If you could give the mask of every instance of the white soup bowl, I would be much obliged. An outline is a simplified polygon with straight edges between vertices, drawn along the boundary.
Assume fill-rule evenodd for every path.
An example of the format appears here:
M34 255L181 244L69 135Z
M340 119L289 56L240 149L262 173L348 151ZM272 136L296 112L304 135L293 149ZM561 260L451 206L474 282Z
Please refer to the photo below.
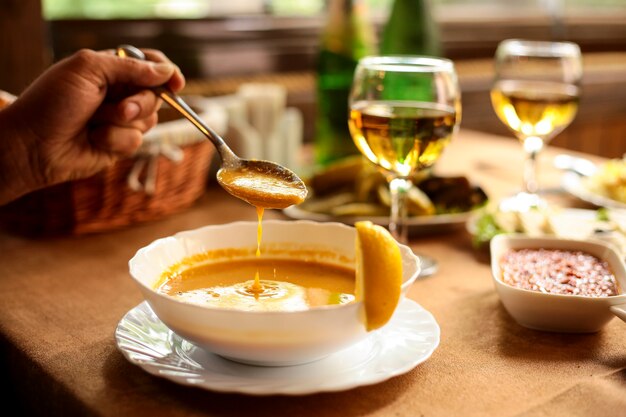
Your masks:
M366 336L363 317L363 306L361 302L317 307L302 311L262 312L210 307L188 303L156 291L155 287L167 269L190 256L221 249L240 249L241 258L254 258L256 249L257 222L236 222L228 224L208 226L178 233L172 236L159 239L140 249L129 262L130 273L154 312L173 332L202 348L229 359L249 364L276 366L299 364L317 360L357 342ZM263 222L262 252L264 257L318 261L353 268L355 264L355 228L337 223L321 223L309 221L286 221L271 220ZM419 260L407 246L400 245L403 267L403 295L417 277L420 270Z

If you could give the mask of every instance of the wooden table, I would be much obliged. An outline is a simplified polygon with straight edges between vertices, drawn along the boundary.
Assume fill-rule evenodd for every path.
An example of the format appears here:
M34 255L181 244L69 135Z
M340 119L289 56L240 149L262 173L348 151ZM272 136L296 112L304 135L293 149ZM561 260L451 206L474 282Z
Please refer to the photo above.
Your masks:
M128 274L127 262L137 249L155 239L198 226L255 218L254 210L213 185L193 208L168 219L104 234L80 237L30 239L4 234L0 235L0 322L4 391L4 405L17 402L27 415L170 416L463 416L626 415L626 324L616 319L598 333L585 335L555 334L526 330L515 323L503 309L493 288L485 254L474 250L463 227L450 233L415 237L410 245L417 251L428 253L442 262L437 275L414 283L408 295L434 314L441 328L441 343L431 358L408 373L379 384L343 392L292 397L284 396L258 397L218 393L183 386L152 376L126 361L116 347L113 337L117 322L143 299ZM482 185L493 198L515 191L521 182L522 151L514 139L462 131L446 152L438 168L447 173L463 173ZM550 147L541 158L540 182L547 187L558 186L560 174L551 168L551 158L558 150ZM273 212L267 218L282 218L281 213Z

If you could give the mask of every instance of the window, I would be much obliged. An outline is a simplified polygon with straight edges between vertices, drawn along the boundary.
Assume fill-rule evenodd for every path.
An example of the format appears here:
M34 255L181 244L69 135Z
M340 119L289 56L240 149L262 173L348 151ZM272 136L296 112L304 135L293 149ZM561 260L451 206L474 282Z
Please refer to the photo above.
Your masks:
M43 0L45 18L50 20L63 19L186 18L199 18L257 14L268 14L278 16L292 15L311 16L319 14L323 11L325 0L146 0ZM535 16L540 15L548 16L558 19L567 16L579 16L586 15L609 16L616 12L624 13L626 6L626 0L431 0L438 19L457 18L481 19L488 15L509 15L518 14ZM385 15L394 0L366 0L374 15Z
M271 1L257 0L112 0L105 1L96 0L43 0L44 8L44 13L47 19L90 19L167 18L200 18L260 14L289 15L314 15L320 13L323 8L324 0L275 0Z

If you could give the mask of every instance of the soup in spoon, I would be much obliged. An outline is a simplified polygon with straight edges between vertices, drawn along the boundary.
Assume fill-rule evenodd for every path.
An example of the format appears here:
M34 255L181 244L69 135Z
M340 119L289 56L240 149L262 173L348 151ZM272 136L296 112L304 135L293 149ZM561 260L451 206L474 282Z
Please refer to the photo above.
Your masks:
M264 163L266 161L254 161L254 164L243 164L237 167L220 169L217 174L217 180L224 189L232 195L243 200L256 207L275 209L281 209L303 202L307 194L306 186L295 174L285 169L277 170L274 164Z

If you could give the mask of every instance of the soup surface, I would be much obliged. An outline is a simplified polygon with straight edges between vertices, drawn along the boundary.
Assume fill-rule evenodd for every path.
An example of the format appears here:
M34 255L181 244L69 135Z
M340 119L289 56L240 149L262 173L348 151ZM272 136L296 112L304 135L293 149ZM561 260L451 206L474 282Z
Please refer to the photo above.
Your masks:
M229 308L250 311L297 311L319 306L348 303L354 301L355 270L324 263L299 260L273 259L245 259L201 264L173 273L166 273L158 283L157 291L190 303L222 308ZM257 272L260 277L261 291L256 289L254 279Z

